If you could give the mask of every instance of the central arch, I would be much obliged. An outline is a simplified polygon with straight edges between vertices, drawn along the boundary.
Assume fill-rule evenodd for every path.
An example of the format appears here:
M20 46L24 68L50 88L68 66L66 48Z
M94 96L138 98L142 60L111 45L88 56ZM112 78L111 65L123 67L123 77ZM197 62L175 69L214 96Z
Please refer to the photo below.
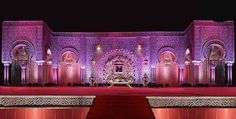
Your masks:
M107 80L109 75L112 75L112 73L119 75L122 74L125 76L132 76L135 81L137 81L138 77L137 65L137 59L135 55L131 52L127 50L121 49L115 49L117 50L112 50L104 55L101 59L97 70L96 71L99 77L103 77L101 78L105 81Z
M131 60L131 59L126 56L120 55L115 55L117 56L112 56L106 63L104 69L103 76L106 81L109 82L109 83L113 81L118 82L133 82L135 75L135 69L134 71L135 66L134 66L132 61Z

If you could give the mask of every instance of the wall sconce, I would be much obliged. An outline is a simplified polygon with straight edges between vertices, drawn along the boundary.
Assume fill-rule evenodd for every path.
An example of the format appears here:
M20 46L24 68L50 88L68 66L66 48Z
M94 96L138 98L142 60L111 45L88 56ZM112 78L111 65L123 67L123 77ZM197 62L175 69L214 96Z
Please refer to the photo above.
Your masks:
M101 51L101 45L97 44L96 46L96 50L99 51Z
M142 50L142 45L139 44L137 48L139 49L137 50Z

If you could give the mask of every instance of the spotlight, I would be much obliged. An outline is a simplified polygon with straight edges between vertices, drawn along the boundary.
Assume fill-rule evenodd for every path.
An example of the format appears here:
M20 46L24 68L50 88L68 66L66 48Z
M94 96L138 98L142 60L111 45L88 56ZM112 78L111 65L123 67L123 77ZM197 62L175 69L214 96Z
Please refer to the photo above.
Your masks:
M99 45L98 44L96 48L98 52L99 51L101 50L101 46Z

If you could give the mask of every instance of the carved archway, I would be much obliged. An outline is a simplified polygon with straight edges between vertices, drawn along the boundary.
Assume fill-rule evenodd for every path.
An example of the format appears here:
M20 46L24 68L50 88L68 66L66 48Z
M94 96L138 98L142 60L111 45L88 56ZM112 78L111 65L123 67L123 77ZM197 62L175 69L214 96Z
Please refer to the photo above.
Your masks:
M220 47L218 48L224 49L223 56L221 57L225 58L227 54L226 49L225 51L225 46L223 42L219 40L210 40L206 42L203 44L202 51L203 49L202 56L203 54L204 58L208 58L208 55L209 51L208 51L210 47L215 46Z
M157 63L159 63L161 58L161 54L166 51L169 51L173 53L173 55L177 56L176 55L176 51L173 47L167 46L160 48L157 53ZM178 59L176 57L176 63Z
M11 76L10 83L13 85L24 85L28 83L30 81L32 73L31 63L31 59L35 56L35 50L34 46L30 41L26 40L18 40L13 42L11 47L10 54L12 62L11 63Z
M137 59L135 55L131 52L127 50L121 49L117 49L115 50L111 50L111 51L106 53L98 62L95 68L95 70L97 77L103 79L103 81L105 81L104 72L106 70L105 68L108 62L112 62L117 59L121 59L121 61L126 61L131 63L129 64L132 68L132 69L134 72L134 79L138 79L139 74L138 76L137 66L135 66L140 64L137 63Z
M30 58L31 58L29 53L30 51L28 46L24 44L19 44L15 46L12 50L12 59L11 76L12 74L11 83L13 85L17 85L26 84L26 77L28 81L29 77L29 73L28 70L29 72Z
M195 82L191 80L191 76L192 72L191 69L192 55L191 47L189 46L188 46L185 51L185 58L184 73L183 82L181 83L192 83Z
M17 47L18 46L25 46L28 50L29 57L32 58L34 56L35 52L35 48L33 44L29 41L25 40L18 40L14 42L13 43L10 51L10 55L12 59L14 58L13 53L13 49Z
M126 56L120 55L116 55L109 58L105 65L104 70L103 76L105 80L109 83L112 81L115 82L133 82L135 75L134 65L131 59Z
M171 51L164 50L160 55L159 58L160 63L157 66L156 65L157 69L156 71L158 75L157 74L156 81L157 83L168 84L172 86L177 86L178 84L178 66L176 62L177 60L176 55Z
M73 47L69 46L68 47L64 47L59 53L59 56L62 56L64 52L65 53L67 51L69 51L73 52L76 56L77 57L76 62L80 61L79 60L79 53L77 49ZM58 59L60 60L60 58ZM59 61L59 62L60 62L61 61Z
M73 85L75 83L80 83L80 74L81 76L80 71L80 65L78 63L78 58L75 52L74 52L70 50L63 52L60 57L60 64L58 68L59 81L59 85Z
M204 56L204 60L203 65L204 66L203 71L203 82L208 83L214 85L224 85L227 83L226 80L225 63L225 61L224 61L227 54L225 47L223 42L219 40L211 40L204 43L202 51L203 51L202 54Z

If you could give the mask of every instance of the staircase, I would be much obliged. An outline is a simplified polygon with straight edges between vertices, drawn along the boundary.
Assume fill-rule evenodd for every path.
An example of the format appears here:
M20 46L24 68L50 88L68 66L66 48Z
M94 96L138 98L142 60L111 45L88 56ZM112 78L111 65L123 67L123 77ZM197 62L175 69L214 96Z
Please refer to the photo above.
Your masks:
M153 119L155 118L153 113L151 109L145 96L96 96L95 101L94 99L93 105L89 112L87 116L87 119Z

